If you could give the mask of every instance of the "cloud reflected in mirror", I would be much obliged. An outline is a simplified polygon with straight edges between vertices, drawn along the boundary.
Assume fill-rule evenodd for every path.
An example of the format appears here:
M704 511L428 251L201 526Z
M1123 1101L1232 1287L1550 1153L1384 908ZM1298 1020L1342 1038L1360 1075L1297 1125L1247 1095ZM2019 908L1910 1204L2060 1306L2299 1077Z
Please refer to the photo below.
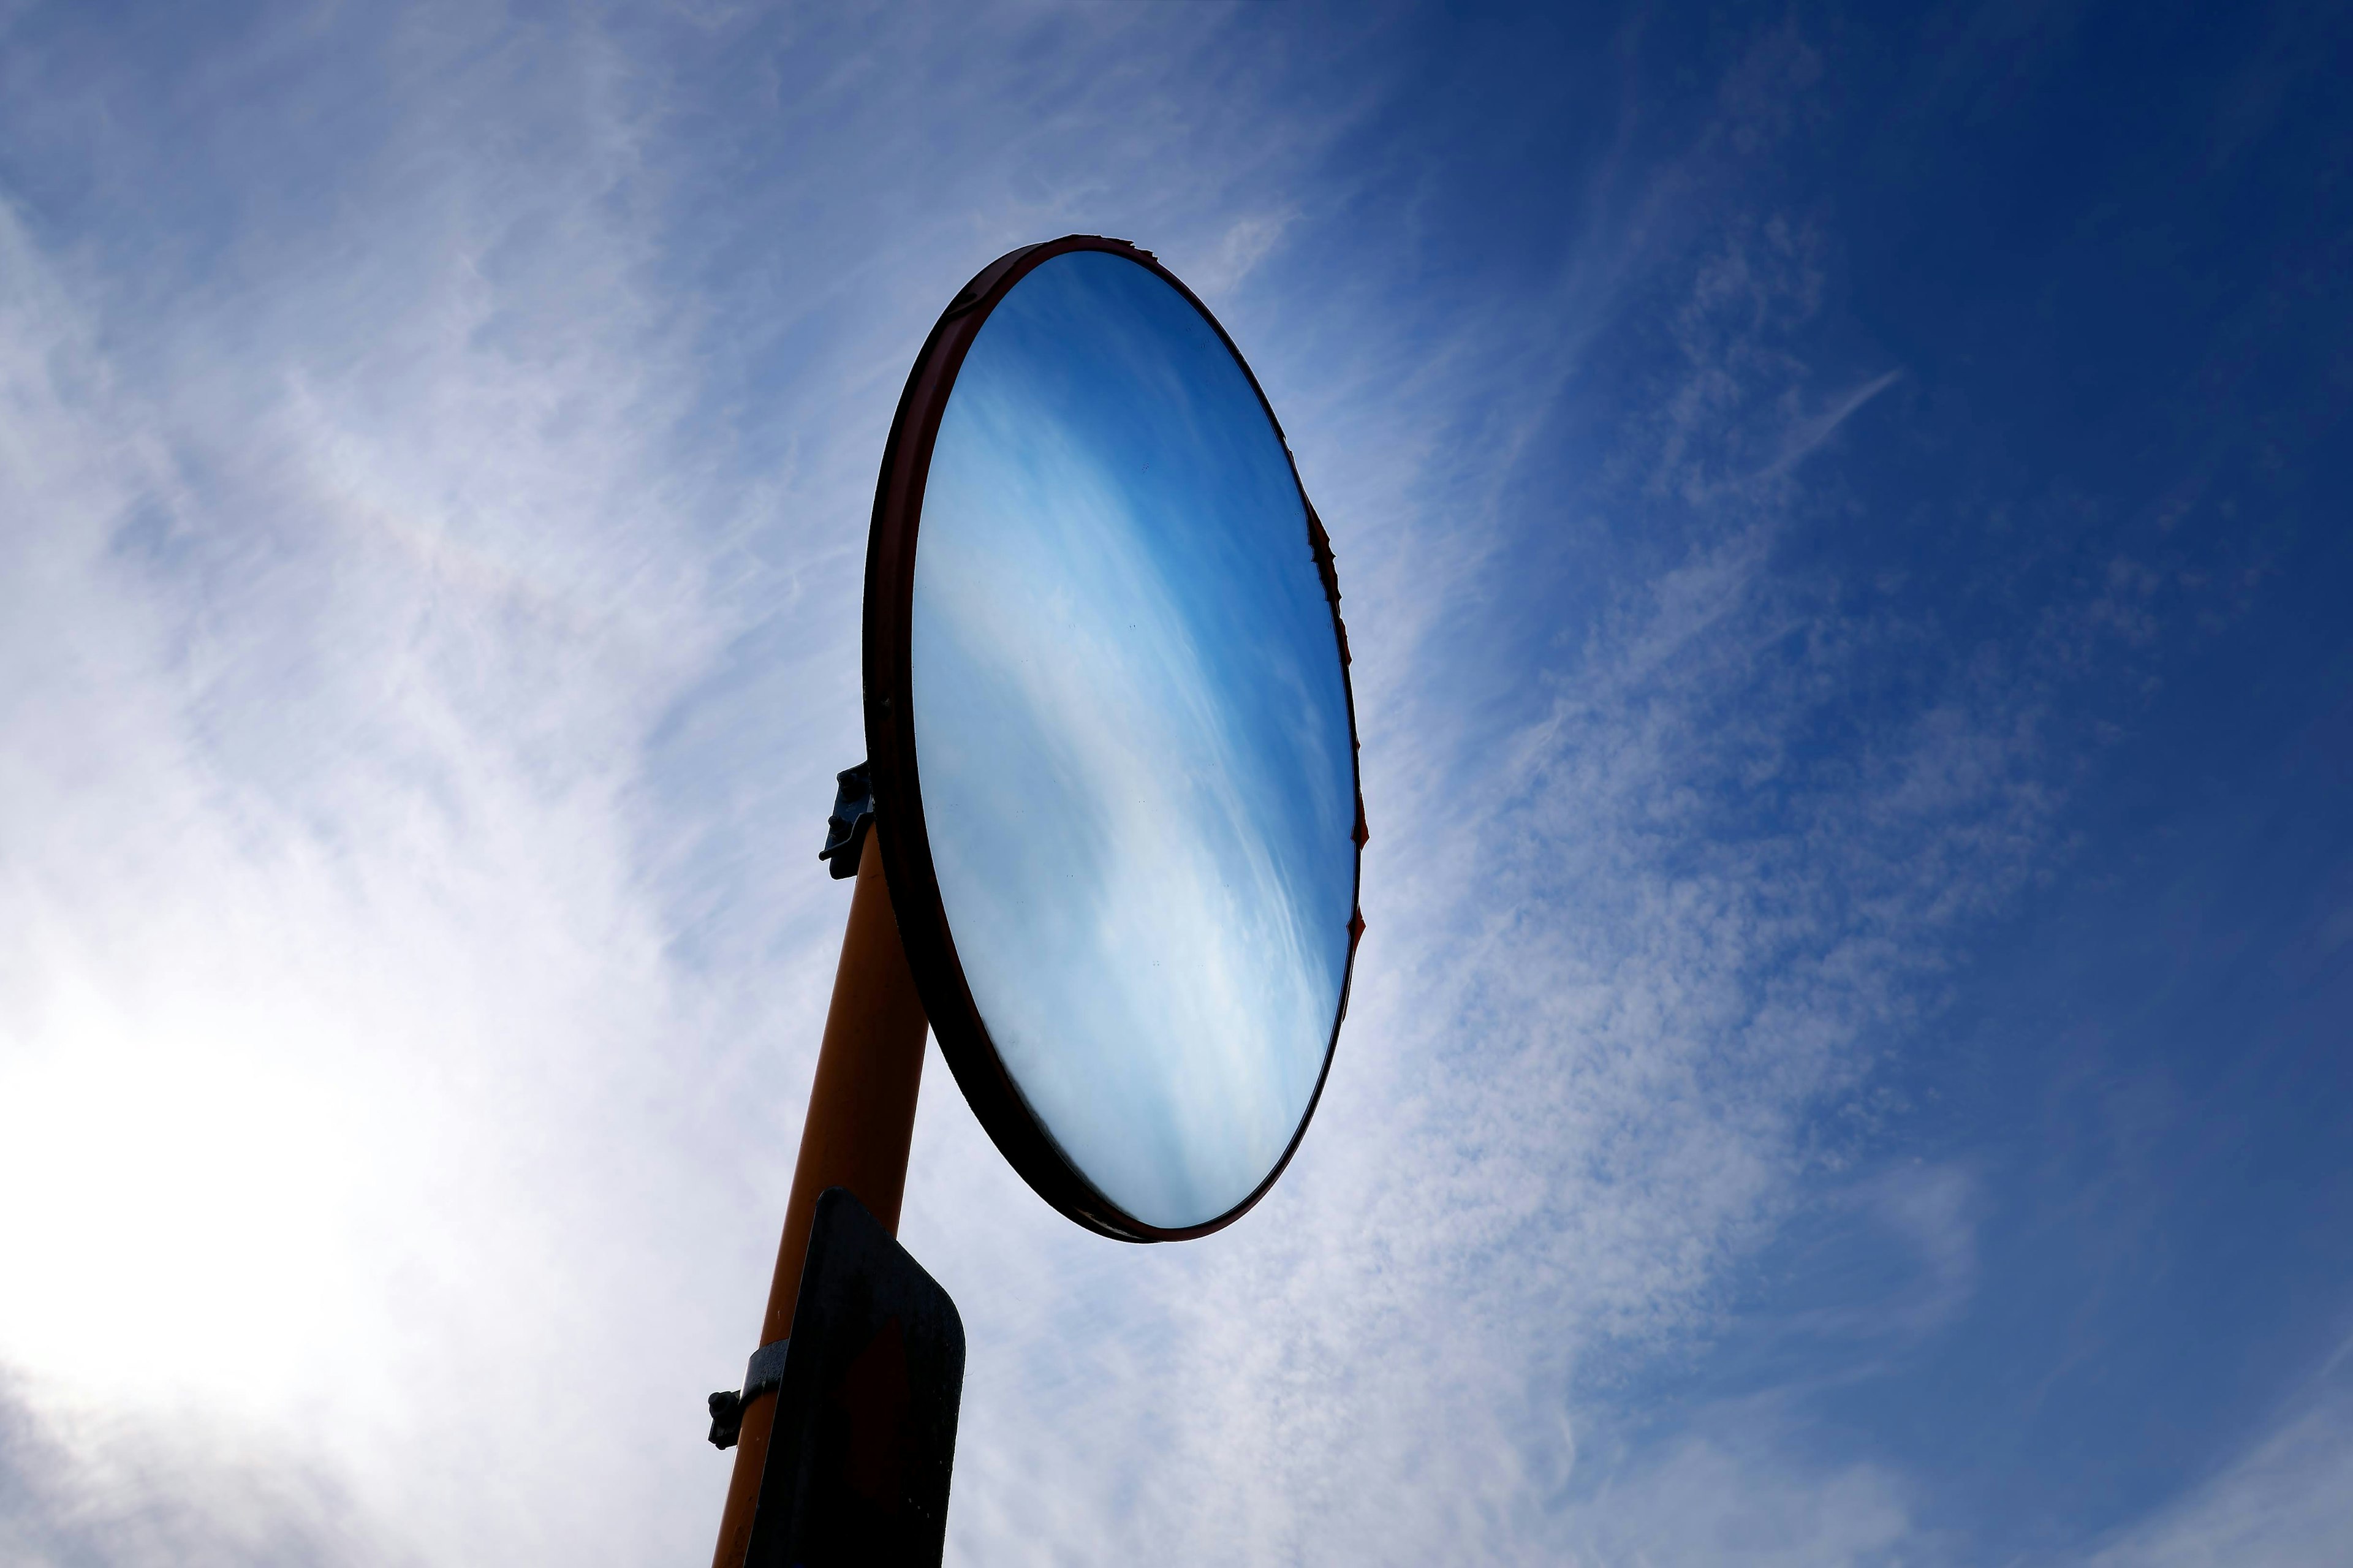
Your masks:
M917 543L912 635L913 718L923 804L943 904L976 1005L1018 1089L1071 1163L1109 1200L1146 1224L1171 1230L1208 1222L1244 1201L1281 1160L1314 1096L1342 998L1355 891L1355 791L1346 699L1333 619L1313 560L1302 501L1283 447L1244 372L1200 311L1146 268L1106 252L1077 251L1045 261L1008 293L976 337L944 412L931 463Z

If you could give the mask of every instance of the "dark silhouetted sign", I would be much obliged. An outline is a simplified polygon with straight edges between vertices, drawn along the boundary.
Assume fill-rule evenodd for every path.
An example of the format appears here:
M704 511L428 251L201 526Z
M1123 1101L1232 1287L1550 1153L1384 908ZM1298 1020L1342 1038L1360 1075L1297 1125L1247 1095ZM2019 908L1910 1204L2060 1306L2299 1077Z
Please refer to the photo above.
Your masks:
M952 1300L849 1192L832 1187L818 1197L745 1568L934 1568L941 1561L965 1354L964 1331Z

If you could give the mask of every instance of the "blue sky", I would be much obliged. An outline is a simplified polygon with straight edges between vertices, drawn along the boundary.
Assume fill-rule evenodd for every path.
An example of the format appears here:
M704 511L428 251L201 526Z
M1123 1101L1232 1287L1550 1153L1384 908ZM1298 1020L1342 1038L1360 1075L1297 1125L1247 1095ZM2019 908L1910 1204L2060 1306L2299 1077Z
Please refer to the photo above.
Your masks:
M2318 6L1544 9L1164 5L791 12L712 4L638 8L9 7L0 26L0 1556L39 1563L645 1562L706 1551L725 1474L699 1412L750 1347L845 901L814 860L834 771L857 758L857 598L875 462L906 365L953 290L1010 246L1079 229L1152 247L1217 310L1268 388L1338 553L1365 747L1366 934L1338 1063L1301 1156L1259 1209L1205 1242L1139 1250L1082 1234L1004 1170L935 1060L927 1071L902 1237L956 1297L972 1339L949 1548L956 1563L2315 1563L2353 1543L2353 639L2348 639L2348 27Z

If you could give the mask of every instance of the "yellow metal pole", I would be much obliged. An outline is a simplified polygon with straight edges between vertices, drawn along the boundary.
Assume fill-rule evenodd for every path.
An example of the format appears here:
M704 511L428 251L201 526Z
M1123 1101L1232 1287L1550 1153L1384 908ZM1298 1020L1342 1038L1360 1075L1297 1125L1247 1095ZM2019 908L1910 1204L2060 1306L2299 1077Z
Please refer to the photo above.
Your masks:
M879 857L877 827L870 827L865 837L759 1344L788 1338L817 1198L827 1187L844 1186L894 1236L900 1215L926 1036L926 1017L905 957ZM776 1411L776 1394L770 1390L745 1406L714 1559L714 1568L743 1568Z

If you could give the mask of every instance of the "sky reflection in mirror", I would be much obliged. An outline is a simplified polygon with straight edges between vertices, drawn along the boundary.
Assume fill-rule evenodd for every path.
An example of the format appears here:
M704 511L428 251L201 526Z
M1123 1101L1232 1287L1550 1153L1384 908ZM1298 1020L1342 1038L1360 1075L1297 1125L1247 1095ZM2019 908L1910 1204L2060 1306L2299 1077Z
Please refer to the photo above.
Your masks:
M1171 1230L1210 1221L1247 1198L1280 1160L1313 1098L1340 1003L1354 900L1355 806L1350 737L1336 638L1286 453L1240 365L1197 309L1145 267L1104 252L1073 252L1045 261L1008 293L980 331L959 374L934 447L918 535L912 629L913 714L920 787L944 906L976 1004L1018 1090L1071 1163L1110 1200L1145 1223Z

